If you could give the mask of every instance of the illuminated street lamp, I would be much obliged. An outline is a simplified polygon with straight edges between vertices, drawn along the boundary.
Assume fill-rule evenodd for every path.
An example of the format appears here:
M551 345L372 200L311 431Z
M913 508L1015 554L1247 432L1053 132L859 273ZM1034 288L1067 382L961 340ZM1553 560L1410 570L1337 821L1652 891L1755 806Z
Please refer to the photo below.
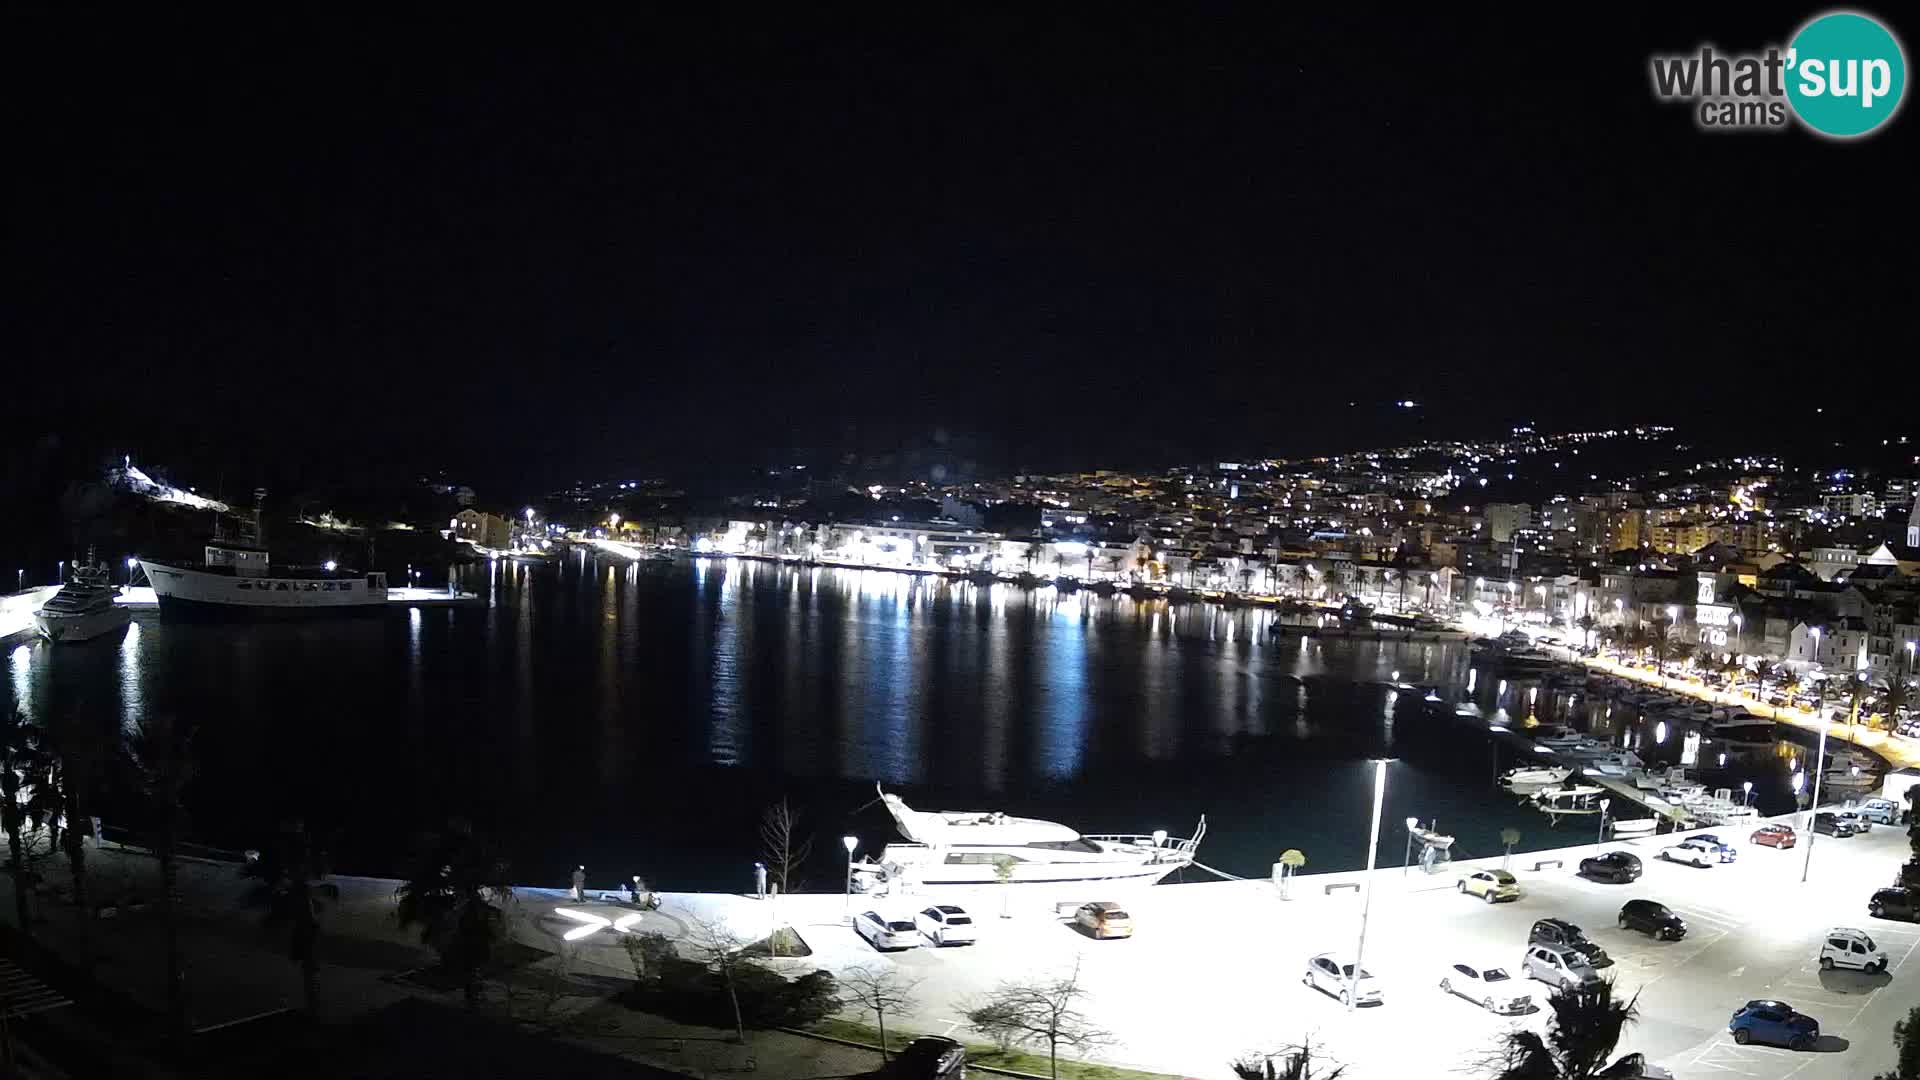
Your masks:
M1362 968L1373 886L1380 826L1380 820L1386 782L1387 765L1393 758L1372 758L1375 769L1371 821L1362 916L1352 971L1350 977L1346 1004L1349 1012L1353 1010L1358 993L1358 981Z
M1603 798L1599 801L1600 813L1600 819L1599 830L1596 843L1603 843L1605 838L1605 832L1611 799Z
M843 919L850 917L850 905L852 862L852 856L858 845L858 837L850 835L846 835L841 839L847 855L846 888L843 900Z
M1742 785L1743 793L1743 806L1751 805L1751 793L1753 786L1753 781L1743 781Z
M1403 879L1405 878L1410 866L1411 844L1415 831L1418 827L1418 818L1409 816L1405 820L1407 834L1405 855L1403 859Z

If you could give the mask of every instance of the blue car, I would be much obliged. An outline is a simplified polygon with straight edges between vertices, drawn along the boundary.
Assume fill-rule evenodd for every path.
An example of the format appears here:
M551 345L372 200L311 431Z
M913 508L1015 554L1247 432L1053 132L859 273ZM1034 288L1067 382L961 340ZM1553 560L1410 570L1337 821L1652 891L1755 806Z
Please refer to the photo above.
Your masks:
M1819 1038L1818 1020L1794 1010L1789 1004L1775 1000L1762 999L1748 1002L1733 1014L1729 1023L1729 1029L1736 1043L1744 1045L1754 1041L1801 1050L1811 1050Z
M1737 859L1738 851L1734 846L1724 841L1716 835L1711 833L1694 836L1692 840L1706 843L1712 847L1717 854L1720 864L1731 863Z

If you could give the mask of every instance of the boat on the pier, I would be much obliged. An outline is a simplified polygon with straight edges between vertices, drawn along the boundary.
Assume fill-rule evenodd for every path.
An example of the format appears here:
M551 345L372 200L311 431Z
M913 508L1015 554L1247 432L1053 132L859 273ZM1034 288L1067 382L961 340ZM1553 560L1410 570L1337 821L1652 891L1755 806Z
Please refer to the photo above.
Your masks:
M90 553L86 563L76 563L66 584L33 613L33 623L37 632L51 642L81 642L112 633L127 626L131 617L129 609L115 602L118 591L109 581L109 568L96 562Z
M153 588L163 618L263 618L366 613L387 609L387 576L381 572L358 572L330 562L320 567L273 567L259 527L264 492L256 492L256 508L250 519L242 518L238 536L229 537L219 525L214 538L205 545L203 561L197 564L143 559L139 562Z
M1649 817L1648 818L1614 819L1609 822L1609 829L1615 837L1653 834L1657 829L1660 819Z
M1195 852L1207 829L1203 815L1191 838L1173 837L1162 831L1146 835L1084 835L1064 824L988 811L921 811L912 809L898 795L881 792L881 800L908 842L887 844L878 863L855 863L852 868L857 883L868 888L901 880L924 887L1001 885L998 867L1008 867L1007 884L1131 883L1150 884L1194 862Z

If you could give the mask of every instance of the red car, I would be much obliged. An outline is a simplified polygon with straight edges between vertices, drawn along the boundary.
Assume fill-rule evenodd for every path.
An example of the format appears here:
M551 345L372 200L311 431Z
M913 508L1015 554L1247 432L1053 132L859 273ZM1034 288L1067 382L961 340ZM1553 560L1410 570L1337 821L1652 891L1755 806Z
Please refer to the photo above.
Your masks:
M1780 849L1790 849L1796 845L1797 839L1795 830L1790 826L1775 824L1761 827L1750 835L1750 844L1774 847Z

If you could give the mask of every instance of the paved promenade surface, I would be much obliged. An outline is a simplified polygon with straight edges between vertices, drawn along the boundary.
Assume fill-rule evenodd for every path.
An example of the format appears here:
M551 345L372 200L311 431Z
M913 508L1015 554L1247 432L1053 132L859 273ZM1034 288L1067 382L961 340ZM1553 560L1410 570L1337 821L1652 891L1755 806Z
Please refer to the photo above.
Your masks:
M1799 883L1805 850L1753 848L1740 830L1738 862L1704 869L1660 862L1654 854L1673 837L1645 837L1603 846L1638 851L1647 866L1632 886L1595 885L1571 873L1586 847L1516 856L1512 864L1528 894L1517 903L1489 906L1454 891L1455 874L1377 872L1366 964L1386 986L1386 1004L1353 1012L1300 982L1307 956L1353 948L1362 897L1352 890L1325 891L1363 874L1303 875L1284 901L1269 881L1168 885L1118 895L1133 911L1138 934L1130 940L1090 941L1015 887L974 889L959 897L853 898L854 907L906 912L938 899L960 899L980 920L978 946L878 954L841 922L841 895L800 895L774 903L727 894L672 894L637 927L683 938L706 921L753 939L780 922L796 926L815 955L777 962L793 969L891 967L921 980L919 1009L889 1026L936 1033L957 1030L968 1006L1002 979L1053 974L1081 965L1093 1019L1117 1035L1100 1059L1186 1076L1225 1078L1233 1055L1312 1038L1360 1079L1488 1074L1471 1067L1510 1025L1540 1027L1545 1014L1503 1019L1437 990L1442 971L1455 962L1517 970L1531 921L1554 915L1580 924L1619 960L1610 972L1626 992L1640 994L1641 1016L1620 1051L1641 1050L1682 1078L1731 1076L1767 1080L1863 1077L1892 1064L1891 1027L1920 997L1914 958L1920 927L1870 919L1864 901L1907 857L1905 830L1880 826L1867 836L1816 840L1809 883ZM845 1053L776 1033L755 1033L746 1048L633 1012L608 1000L634 973L610 928L570 943L563 936L583 924L555 910L631 914L617 903L574 902L557 889L519 888L510 925L523 952L510 977L488 986L489 1013L607 1053L703 1075L731 1074L752 1060L768 1075L816 1076L856 1070ZM231 865L189 863L182 874L193 1025L207 1027L300 1003L299 980L283 950L237 902L241 885ZM342 877L342 903L328 912L322 1014L341 1021L418 996L457 1005L457 994L422 986L405 973L432 964L432 955L393 924L391 880ZM162 1001L158 925L149 910L94 924L89 952L100 978L156 1009ZM1819 1018L1828 1038L1811 1053L1733 1045L1724 1027L1735 1006L1755 997L1780 997ZM1818 971L1817 943L1835 925L1867 928L1892 955L1886 975ZM1620 903L1635 896L1659 899L1681 912L1692 928L1684 941L1659 944L1614 927ZM150 858L111 850L94 853L95 895L150 888ZM35 937L71 954L80 947L72 908L46 901ZM1000 892L1015 900L1008 918L999 917Z
M1225 1076L1233 1053L1313 1038L1361 1079L1478 1072L1471 1067L1511 1025L1543 1028L1545 1011L1514 1019L1497 1017L1437 989L1443 970L1455 962L1517 970L1532 920L1553 915L1576 922L1618 960L1608 972L1628 994L1639 994L1641 1015L1619 1052L1640 1050L1683 1077L1731 1076L1770 1080L1865 1076L1892 1063L1891 1028L1920 997L1913 958L1920 927L1871 919L1864 913L1866 896L1889 881L1908 852L1904 829L1880 827L1864 837L1817 839L1809 883L1799 883L1805 851L1751 847L1741 829L1737 863L1702 869L1659 861L1654 854L1674 837L1654 837L1515 858L1512 864L1528 894L1517 903L1489 906L1454 891L1455 874L1403 877L1398 867L1378 872L1365 963L1386 985L1386 1004L1353 1012L1300 982L1306 957L1325 950L1352 950L1362 902L1352 890L1327 896L1324 885L1361 878L1357 873L1297 878L1286 902L1267 881L1163 886L1125 896L1138 930L1132 940L1092 941L1042 912L1022 910L1002 920L990 893L966 900L980 918L981 943L974 947L878 954L839 922L841 897L801 896L784 899L777 917L796 925L817 954L794 966L882 966L922 979L920 1010L899 1025L938 1033L958 1028L968 1003L1006 977L1061 972L1078 962L1091 993L1088 1012L1119 1037L1103 1059L1198 1077ZM1819 1019L1827 1036L1814 1053L1733 1044L1725 1028L1734 1007L1759 996L1782 998ZM646 925L674 933L698 916L730 922L740 933L762 932L776 915L752 898L675 895ZM1819 971L1816 952L1824 931L1835 925L1866 928L1892 955L1885 975ZM1635 896L1661 900L1682 914L1691 930L1681 942L1655 942L1615 927L1619 906ZM1632 886L1600 885L1572 874L1580 854L1625 848L1641 854L1646 875ZM618 972L627 962L610 935L583 942L575 962ZM580 906L528 893L527 905ZM537 934L544 923L537 917L523 924ZM918 906L902 897L892 910Z

